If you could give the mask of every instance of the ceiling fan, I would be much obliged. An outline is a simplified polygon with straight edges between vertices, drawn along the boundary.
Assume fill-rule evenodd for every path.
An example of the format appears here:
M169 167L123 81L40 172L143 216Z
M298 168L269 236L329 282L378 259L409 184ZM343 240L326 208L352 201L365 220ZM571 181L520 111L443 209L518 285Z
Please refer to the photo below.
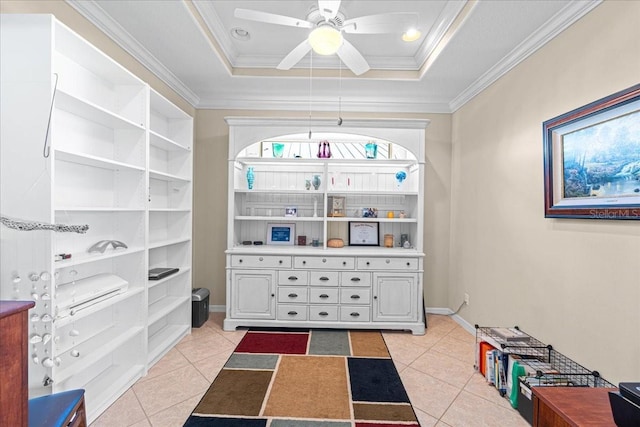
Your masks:
M343 33L364 34L384 34L404 31L410 26L415 26L417 19L417 13L401 12L363 16L346 20L343 13L339 11L341 0L318 0L318 7L312 9L304 19L297 18L249 9L236 8L234 14L237 18L272 24L312 29L307 38L297 46L275 67L280 70L289 70L296 64L312 49L317 53L324 55L336 53L345 65L356 75L361 75L371 68L361 53L348 41L343 37Z

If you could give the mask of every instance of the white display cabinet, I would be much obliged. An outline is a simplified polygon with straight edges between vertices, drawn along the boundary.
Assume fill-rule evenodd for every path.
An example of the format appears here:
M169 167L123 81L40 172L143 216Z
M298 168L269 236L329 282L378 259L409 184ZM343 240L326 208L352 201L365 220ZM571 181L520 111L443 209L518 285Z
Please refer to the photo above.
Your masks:
M87 232L20 231L2 226L0 299L33 299L37 304L30 312L29 388L31 397L77 388L85 388L89 423L121 395L182 337L190 332L191 258L191 233L192 119L153 90L149 86L49 15L2 15L0 28L1 100L1 163L2 217L32 225L88 226ZM149 268L167 264L180 267L180 272L155 283L147 279ZM92 251L88 250L100 241L104 243Z
M230 128L229 155L229 210L227 264L227 313L225 329L232 330L239 326L273 326L407 329L417 334L424 333L423 296L423 216L424 138L427 121L387 120L357 120L339 127L327 120L309 120L227 118ZM368 245L358 245L349 238L351 223L358 222L377 227L377 238ZM331 158L316 158L316 147L323 139L330 142L333 154ZM286 238L291 244L278 244L267 232L274 227L284 226ZM382 152L377 158L365 158L364 144L375 140ZM283 144L285 153L282 157L273 157L273 144ZM332 203L335 197L343 202L336 212ZM313 130L313 141L307 140L309 125ZM385 236L391 236L391 245L385 248ZM334 242L341 240L344 246L335 248ZM401 248L402 237L410 242ZM367 216L376 211L377 217Z

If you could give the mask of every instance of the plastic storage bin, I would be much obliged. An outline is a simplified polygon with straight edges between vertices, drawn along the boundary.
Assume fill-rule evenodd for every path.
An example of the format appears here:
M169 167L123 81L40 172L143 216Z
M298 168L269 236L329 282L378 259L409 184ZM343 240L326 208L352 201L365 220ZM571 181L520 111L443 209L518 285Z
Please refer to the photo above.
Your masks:
M197 288L192 290L192 327L200 328L208 319L209 315L209 297L210 293L208 289L202 288Z

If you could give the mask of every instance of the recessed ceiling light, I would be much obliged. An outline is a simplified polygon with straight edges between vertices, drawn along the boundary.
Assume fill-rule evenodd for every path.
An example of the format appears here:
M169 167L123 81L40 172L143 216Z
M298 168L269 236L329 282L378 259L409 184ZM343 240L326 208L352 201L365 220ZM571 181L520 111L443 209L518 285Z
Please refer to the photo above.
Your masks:
M408 30L402 35L402 40L406 42L411 42L415 41L419 39L421 35L420 31L414 28L412 28Z
M241 28L237 27L231 29L231 35L236 39L243 41L247 41L251 38L249 32Z

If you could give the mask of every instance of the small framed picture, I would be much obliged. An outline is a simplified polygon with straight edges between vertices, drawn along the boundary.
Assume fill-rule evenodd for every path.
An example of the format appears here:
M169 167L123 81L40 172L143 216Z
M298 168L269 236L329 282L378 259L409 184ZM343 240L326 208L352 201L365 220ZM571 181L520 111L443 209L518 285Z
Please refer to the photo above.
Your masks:
M285 208L285 216L288 217L297 217L297 207L289 206Z
M295 227L295 223L269 223L267 229L267 245L294 245Z
M378 216L378 212L377 208L362 208L362 217L365 218L377 218Z
M349 246L379 246L379 222L353 222L349 221Z

